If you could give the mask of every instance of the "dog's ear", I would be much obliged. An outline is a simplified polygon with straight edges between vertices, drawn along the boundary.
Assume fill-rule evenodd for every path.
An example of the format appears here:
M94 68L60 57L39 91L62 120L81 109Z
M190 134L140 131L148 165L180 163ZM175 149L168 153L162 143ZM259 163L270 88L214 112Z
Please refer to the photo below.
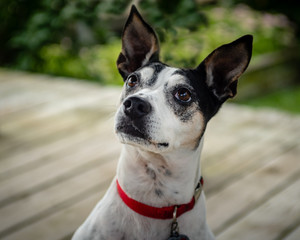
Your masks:
M158 39L154 31L143 19L139 13L134 5L133 5L129 16L124 28L122 38L122 51L119 56L117 62L117 66L120 73L124 79L131 73L140 67L150 62L159 61L159 46Z
M237 85L238 79L241 75L246 69L250 61L252 53L252 43L253 39L252 35L246 35L228 44L223 45L212 52L202 63L199 67L203 67L203 63L206 73L206 82L208 86L219 99L220 101L224 101L235 96L237 91Z

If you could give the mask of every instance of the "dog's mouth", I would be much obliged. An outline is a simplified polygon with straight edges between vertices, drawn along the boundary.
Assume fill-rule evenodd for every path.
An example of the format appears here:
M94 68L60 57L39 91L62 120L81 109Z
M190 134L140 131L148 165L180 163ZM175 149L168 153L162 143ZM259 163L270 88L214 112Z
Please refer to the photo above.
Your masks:
M117 128L117 132L123 133L129 135L133 137L135 137L143 139L147 139L147 138L146 134L137 127L132 124L133 125L127 124L122 125L124 124L120 125L118 125Z
M147 135L145 131L142 130L133 124L121 124L116 127L116 132L119 133L124 136L125 135L127 140L136 144L141 144L152 145L158 148L167 148L169 145L169 143L165 142L158 142L154 141L151 137Z

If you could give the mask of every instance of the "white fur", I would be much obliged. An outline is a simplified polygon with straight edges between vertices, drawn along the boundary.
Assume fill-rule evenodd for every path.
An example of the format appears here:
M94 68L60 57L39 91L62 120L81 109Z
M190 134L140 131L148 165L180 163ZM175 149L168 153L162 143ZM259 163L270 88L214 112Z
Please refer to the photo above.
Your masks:
M145 58L142 63L142 66L146 65L149 61L151 57L155 52L156 50L157 52L157 49L155 45L152 45L152 46L149 52L146 54Z
M149 127L148 130L150 133L154 143L167 142L170 144L168 151L176 149L180 146L190 143L193 139L197 138L203 127L201 112L198 112L192 121L187 122L183 122L174 115L174 113L168 104L163 104L166 102L164 90L165 83L167 83L169 89L176 85L185 83L186 81L182 75L171 75L178 69L170 67L166 67L159 75L156 84L150 88L144 88L129 97L138 96L150 101L153 108L153 114L148 122ZM148 67L139 71L143 77L147 80L149 79L145 77L150 71ZM121 143L128 143L128 139L121 134L119 135ZM116 115L116 122L118 122L118 116L120 116L123 110L121 105ZM151 150L155 152L157 150L154 146ZM139 143L137 143L137 147L141 147ZM194 103L195 107L196 109L196 103ZM168 94L172 94L170 91ZM148 145L147 148L150 150Z
M210 87L212 86L214 82L212 70L213 70L213 67L210 65L209 64L206 70L207 75L207 79L206 82L209 87Z
M169 90L177 84L186 82L182 75L172 75L177 69L168 67L160 72L156 84L149 89L145 88L138 91L133 94L150 102L153 109L147 120L147 130L151 137L151 143L137 139L133 140L125 134L117 133L120 141L124 143L118 165L117 174L106 194L80 228L75 233L72 240L94 239L111 240L146 240L150 239L165 240L170 236L171 220L158 220L141 216L130 209L124 204L117 193L116 182L117 178L124 191L132 198L142 203L157 207L161 207L188 203L192 198L196 186L201 174L199 161L203 143L203 138L195 150L195 142L203 128L203 116L198 112L194 114L192 119L186 122L181 121L174 113L171 106L166 103L165 84ZM178 218L180 233L188 235L191 240L215 239L206 224L206 214L204 193L202 193L194 208ZM141 70L142 79L146 79L153 73L148 67ZM116 115L116 124L124 113L122 103ZM170 145L163 150L156 145L161 142L166 142ZM156 193L158 187L163 195L159 196Z

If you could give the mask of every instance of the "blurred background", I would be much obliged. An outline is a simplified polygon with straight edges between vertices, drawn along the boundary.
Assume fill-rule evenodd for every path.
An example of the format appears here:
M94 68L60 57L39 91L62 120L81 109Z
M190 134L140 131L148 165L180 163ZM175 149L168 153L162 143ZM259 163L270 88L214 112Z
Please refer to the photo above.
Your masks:
M300 240L300 167L299 163L300 147L300 28L300 8L296 1L286 0L133 0L0 0L0 217L0 239L10 240L29 239L69 240L75 230L84 220L106 191L115 174L121 147L114 133L113 118L123 81L116 68L116 60L120 52L122 29L132 4L136 5L144 17L155 29L161 41L161 60L172 66L195 68L213 49L247 34L254 35L253 57L247 71L240 79L237 96L233 101L243 105L226 104L217 116L213 118L207 131L202 157L209 224L219 240L250 239L279 240Z
M171 2L160 0L16 0L1 0L0 5L1 22L0 27L0 67L78 78L106 85L121 85L122 81L117 71L115 63L121 48L120 38L123 26L132 3L136 4L144 17L155 29L159 36L161 43L161 60L171 65L182 67L195 67L213 50L222 44L230 42L245 34L254 34L254 43L253 58L247 73L240 82L238 98L238 103L279 108L294 113L299 113L300 109L297 105L300 101L300 56L299 52L300 34L299 30L300 14L299 4L289 0L282 1L278 0L175 0Z

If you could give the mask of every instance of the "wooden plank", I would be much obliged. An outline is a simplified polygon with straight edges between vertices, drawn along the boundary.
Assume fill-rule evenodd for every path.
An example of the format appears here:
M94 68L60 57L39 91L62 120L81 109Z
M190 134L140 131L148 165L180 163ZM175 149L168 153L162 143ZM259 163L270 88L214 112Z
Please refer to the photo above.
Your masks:
M51 146L41 146L41 144L49 144L52 146L59 146L60 143L51 143L57 139L59 139L63 142L62 136L56 135L56 139L52 139L45 136L45 142L38 140L37 144L29 142L32 139L27 139L28 135L25 133L29 133L29 137L34 138L38 138L41 134L35 126L42 122L46 125L47 120L48 121L54 120L56 124L55 117L62 117L57 114L61 114L61 109L52 120L51 117L47 116L40 118L35 118L36 113L38 115L45 110L34 109L33 112L25 111L23 115L13 115L12 118L8 118L6 125L3 116L0 120L1 122L0 126L2 134L0 136L0 151L3 150L5 155L1 155L1 171L6 171L7 169L2 165L14 166L12 159L20 158L21 159L16 161L23 166L34 152L44 152L45 148L52 152ZM104 111L109 110L108 116L112 116L111 112L116 108L112 106L114 100L108 102L103 100L107 97L118 94L119 96L119 88L111 88L105 89L97 87L93 84L79 81L62 80L61 78L52 78L45 76L29 74L4 72L9 76L14 76L12 80L5 83L10 84L11 82L24 83L28 84L28 88L24 90L17 88L16 95L20 92L33 91L40 92L40 88L42 88L54 96L52 105L58 105L65 99L56 98L55 93L57 92L66 99L66 96L71 99L76 97L73 93L81 94L79 96L91 95L96 96L96 100L87 105L82 105L82 103L73 105L75 109L70 108L70 99L67 107L74 112L66 114L72 115L83 116L88 115L83 111L97 112L98 115L100 110L96 111L96 106ZM29 154L29 158L23 160L25 152ZM86 121L85 123L91 127L91 121ZM0 75L0 79L4 77L1 70ZM97 128L88 130L89 131L97 131ZM84 117L81 119L82 124L84 124ZM54 125L51 121L47 125ZM101 99L98 97L101 96L102 101L95 101ZM40 94L43 99L45 94ZM73 95L68 96L70 91ZM17 104L22 105L22 101ZM72 136L68 139L72 141ZM33 98L35 102L38 99ZM87 134L78 134L82 136ZM24 136L22 133L25 131ZM42 147L39 149L36 147Z
M253 143L258 141L270 133L278 136L275 131L282 131L281 128L286 128L288 132L292 130L293 132L300 124L300 118L295 116L290 117L290 116L274 111L257 110L247 107L233 106L227 103L216 116L212 119L207 128L205 137L204 154L206 154L206 145L215 147L208 151L213 154L215 150L221 149L222 147L226 152L227 139L237 139L240 141L246 139L250 139ZM248 142L236 142L240 144L235 144L236 150L241 145L249 145ZM207 164L213 164L211 158ZM226 153L222 151L222 157ZM238 112L238 117L234 117L237 113ZM227 149L227 155L230 152ZM224 144L226 147L223 148Z
M264 110L258 110L243 106L244 107L229 104L225 104L219 113L212 119L208 125L205 136L204 148L202 155L202 161L207 166L216 165L220 165L220 159L222 159L229 154L234 157L235 151L240 149L240 147L245 146L247 147L254 144L259 147L258 142L266 137L269 139L282 139L282 133L287 133L285 137L289 138L289 131L293 135L297 134L299 136L295 131L300 125L300 118L295 116L290 116L276 111ZM274 135L274 137L268 137L269 134Z
M5 180L0 182L0 206L6 205L36 191L37 191L49 186L49 184L53 184L53 181L56 182L61 178L63 179L67 176L74 174L72 172L81 168L85 165L92 167L95 162L99 159L99 157L120 149L120 145L116 145L113 141L109 141L106 139L107 135L97 139L91 139L78 149L73 149L73 152L68 154L63 153L62 156L54 158L47 159L47 163L31 170L18 175L13 178L6 181ZM90 161L94 163L90 164Z
M12 90L13 89L25 90L40 89L49 89L50 86L50 90L55 92L70 93L77 93L82 92L85 90L94 90L99 91L99 84L92 82L88 81L84 81L77 79L65 77L52 76L50 75L34 73L11 71L7 71L3 69L0 69L0 94L3 87L5 91L11 87L8 86L13 86ZM112 89L116 87L104 87L108 89Z
M13 232L9 235L5 236L5 240L30 239L57 240L61 239L69 235L76 230L85 219L98 201L101 199L105 192L97 192L93 189L93 194L89 195L81 201L71 205L68 202L60 206L60 211L49 213L47 217L30 225L18 230ZM109 183L107 183L105 187L108 187ZM103 186L99 187L100 190Z
M300 146L295 147L297 148L276 158L261 168L241 179L217 193L207 199L207 203L208 221L214 233L218 234L231 225L237 222L248 213L262 204L274 195L289 185L289 181L300 173L300 166L298 163L298 157L300 154Z
M93 91L89 91L80 93L76 95L66 96L59 99L55 99L55 101L49 101L34 108L28 110L19 114L15 114L1 117L1 127L4 129L13 129L17 127L21 127L33 121L45 118L67 111L77 108L83 108L89 106L93 104L97 104L99 108L107 106L113 109L116 104L116 97L119 91L106 91L100 88L97 92ZM20 101L22 102L26 101L18 96L17 95L14 101L18 105L16 106L20 106ZM5 108L14 108L13 104L7 103L3 103ZM28 94L23 98L28 99L26 98L33 99L32 94ZM112 101L107 102L106 99L112 99ZM45 99L43 95L38 97ZM50 93L52 92L48 90Z
M269 161L281 154L288 151L299 144L300 135L293 129L291 130L289 126L282 126L273 131L264 131L265 137L259 137L255 142L237 147L236 150L220 157L218 162L211 164L207 162L203 162L203 174L207 179L207 195L212 194L227 186L240 177L258 169ZM286 138L281 137L286 135Z
M0 185L0 197L11 191L0 210L1 216L8 216L3 230L10 239L61 239L69 235L79 224L78 219L84 219L90 210L99 198L94 197L98 189L95 180L97 168L104 163L97 158L102 156L95 143L103 141L101 136L111 139L104 147L109 149L109 142L114 140L112 133L112 121L96 122L98 107L110 113L115 108L110 100L117 101L120 89L112 89L111 94L101 93L108 91L92 84L38 75L6 73L3 77L0 70L0 94L0 106L9 107L0 119L0 131L6 135L0 135L0 149L4 149L0 165L0 177L3 181ZM205 187L208 193L208 217L212 208L213 229L226 235L228 227L238 232L239 220L243 223L249 218L256 223L252 215L266 214L265 205L276 200L285 186L297 177L298 165L295 161L299 152L299 141L300 118L290 116L273 111L259 111L227 104L208 127L202 161L203 171L206 181ZM299 216L292 224L289 217L288 223L274 230L277 239L288 234L299 220ZM51 138L65 128L43 127L52 121L63 126L70 124L64 134L71 134L59 140L60 136ZM83 193L80 189L76 189L76 185L87 186L87 192ZM284 206L286 199L280 203L283 209L287 209L290 203ZM84 111L97 113L92 116L85 115ZM76 212L77 206L81 210L76 214L84 214L79 216L69 210ZM93 176L90 185L88 178L91 171ZM73 126L81 131L71 133ZM265 225L274 223L270 217ZM70 196L65 189L72 190ZM34 205L36 209L25 208ZM89 100L81 100L87 95ZM245 185L251 194L245 191ZM41 132L33 132L39 128ZM58 120L60 116L65 119ZM13 77L12 81L6 80Z
M87 109L85 110L78 110L64 113L28 123L24 126L19 126L12 129L5 129L1 128L2 136L0 139L0 158L4 159L13 155L30 151L31 149L41 147L41 146L61 139L69 135L72 135L86 129L88 125L90 129L95 125L99 125L103 121L107 120L112 114L111 111L100 111L97 109Z
M299 240L300 238L300 224L296 229L287 236L283 239L285 240Z
M100 120L109 118L113 115L111 110L115 108L105 106L110 109L109 110L102 106L96 106L103 110L99 111L96 108L94 112L91 107L83 109L77 109L71 112L60 115L55 116L42 119L30 119L33 121L27 121L25 125L19 122L11 125L8 129L5 125L1 125L1 131L2 133L0 139L1 144L0 149L1 159L7 159L7 153L11 155L13 153L27 151L30 149L31 139L36 139L40 137L44 137L46 144L53 140L51 137L47 137L46 133L49 133L49 128L53 129L50 133L57 139L62 138L63 132L58 132L60 134L54 135L55 131L59 131L61 125L62 129L67 124L67 128L71 129L72 125L68 124L68 120L64 121L65 116L70 116L70 123L74 122L74 127L76 127L76 124L81 124L77 126L81 128L86 128L88 127L83 125L85 124L91 127L91 124L95 123L99 124ZM36 147L43 143L43 141L38 140L37 145L33 144L34 147ZM44 126L42 127L47 130L39 131L38 125Z
M22 147L19 151L16 149L7 156L1 156L0 167L0 179L3 174L6 176L16 169L25 167L29 164L37 164L38 161L45 160L50 158L58 152L70 150L69 151L73 152L72 148L77 150L86 141L92 141L92 139L97 140L98 136L111 136L111 139L115 139L112 134L113 128L113 124L111 120L109 120L104 122L100 121L99 123L92 125L78 132L74 130L74 133L67 135L58 140L47 142L43 142L25 150Z
M79 81L68 81L68 85L63 82L64 81L59 82L54 78L47 76L32 74L17 73L13 73L3 74L3 71L0 71L0 82L1 86L0 91L0 116L13 113L20 110L29 109L34 106L51 101L59 100L60 98L80 93L87 88L88 84L82 88L77 84L75 84ZM9 79L8 82L4 80Z
M282 232L291 225L299 218L300 206L299 202L300 196L300 180L298 176L298 180L292 183L283 191L278 194L258 208L253 211L238 222L227 229L218 236L218 240L224 240L241 239L245 240L262 239L267 240L276 239L280 234Z
M112 152L111 154L102 156L103 160L98 159L103 164L96 165L88 170L79 173L71 178L56 184L50 187L28 196L7 206L0 209L0 214L3 218L0 218L0 237L11 232L21 229L35 221L39 221L45 217L44 213L49 211L49 209L55 209L55 206L81 195L86 195L82 198L87 198L86 189L95 189L99 184L103 184L111 180L112 176L115 175L118 156L119 152ZM104 191L107 189L99 189L99 191Z
M120 91L120 87L105 87L105 89L94 83L68 78L47 76L47 75L11 72L3 70L0 70L0 82L1 86L0 91L0 116L9 114L8 119L13 120L19 117L13 113L24 110L32 110L32 107L36 107L36 106L45 108L45 106L55 103L60 103L64 102L64 108L69 100L65 101L65 99L70 99L73 101L77 98L83 98L87 99L93 97L97 98L109 93L119 97ZM100 106L102 102L107 103L107 101L97 101ZM0 121L4 121L1 117ZM9 82L4 80L9 79ZM87 101L83 99L82 102Z
M202 158L205 162L205 164L210 165L218 162L218 158L228 155L230 152L235 150L241 143L241 141L246 144L257 140L257 137L254 133L253 128L257 128L260 124L255 124L254 120L249 124L249 118L252 119L256 116L250 109L246 108L242 108L238 106L230 104L224 104L224 105L217 115L212 118L208 124L205 135L204 147L202 155ZM236 112L239 112L239 117L232 117L236 115ZM243 127L247 124L247 128Z

